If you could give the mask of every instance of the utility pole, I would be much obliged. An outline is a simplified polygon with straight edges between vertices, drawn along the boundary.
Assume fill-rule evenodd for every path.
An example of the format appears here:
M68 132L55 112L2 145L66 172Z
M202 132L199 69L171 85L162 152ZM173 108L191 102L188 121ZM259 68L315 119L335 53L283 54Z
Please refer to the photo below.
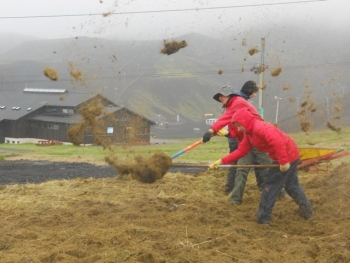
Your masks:
M278 118L279 108L279 101L282 100L282 97L275 96L275 98L277 101L276 111L276 115L275 124L279 123L278 122Z
M261 59L260 63L257 64L251 68L251 72L252 70L255 74L259 74L259 90L258 94L259 98L258 111L260 115L263 119L264 115L263 106L263 89L265 88L264 79L264 72L268 67L269 66L264 64L265 43L265 38L261 38Z
M262 118L263 118L264 114L263 107L263 102L262 91L264 87L264 74L265 68L264 61L265 43L265 38L262 38L261 41L261 63L260 61L261 67L259 79L260 80L259 99L258 110Z

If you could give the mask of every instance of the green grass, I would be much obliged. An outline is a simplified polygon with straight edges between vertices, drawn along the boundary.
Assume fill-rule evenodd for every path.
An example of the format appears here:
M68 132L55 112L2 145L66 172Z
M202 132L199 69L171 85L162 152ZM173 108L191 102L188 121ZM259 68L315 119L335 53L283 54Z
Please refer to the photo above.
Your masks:
M104 162L105 155L114 154L119 158L127 160L137 155L148 157L158 151L163 152L170 156L185 148L200 139L200 137L197 139L175 139L168 143L161 144L139 145L132 146L128 145L114 145L110 149L104 149L100 146L80 146L66 145L44 146L38 146L34 144L0 144L0 148L8 149L5 151L0 151L0 161L13 156L35 156L39 158L42 156L48 157L52 160L58 160L73 158L79 158L81 161L90 160L98 162ZM308 134L302 133L295 133L290 135L300 147L333 148L346 150L350 150L350 128L343 128L342 132L336 132L329 130L315 131ZM228 154L228 143L226 138L220 137L214 137L207 143L199 145L174 159L174 162L212 162Z

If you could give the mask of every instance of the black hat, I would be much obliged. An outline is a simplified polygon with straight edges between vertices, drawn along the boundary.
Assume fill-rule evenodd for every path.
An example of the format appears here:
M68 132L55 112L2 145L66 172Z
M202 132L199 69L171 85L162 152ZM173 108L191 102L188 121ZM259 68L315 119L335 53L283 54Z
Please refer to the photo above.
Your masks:
M233 94L234 92L233 88L230 86L226 85L222 87L219 92L214 95L213 98L215 100L219 102L221 101L219 99L220 95L226 96L229 96Z
M253 81L247 81L243 86L241 89L241 92L245 94L249 97L250 96L254 93L258 92L259 89L258 88L255 82Z

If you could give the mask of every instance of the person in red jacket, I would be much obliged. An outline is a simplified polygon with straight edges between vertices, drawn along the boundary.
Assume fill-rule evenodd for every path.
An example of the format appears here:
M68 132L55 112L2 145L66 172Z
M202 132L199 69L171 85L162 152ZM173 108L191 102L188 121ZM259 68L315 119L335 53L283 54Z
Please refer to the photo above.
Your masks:
M276 199L284 185L287 193L292 197L299 207L301 214L304 219L308 219L313 216L313 211L311 203L306 196L302 187L299 183L297 166L300 161L300 154L297 146L293 139L273 125L258 119L254 116L246 109L238 109L232 117L232 123L241 131L245 134L243 141L239 145L237 150L211 164L209 169L216 169L219 164L229 164L244 156L254 147L263 152L268 153L270 157L279 167L269 169L265 180L263 184L258 213L258 217L257 222L261 224L270 224L271 219L271 215Z
M256 118L262 120L261 116L253 105L247 100L254 96L258 89L254 81L247 81L239 92L235 92L232 87L226 85L220 89L220 91L213 96L213 99L222 103L222 107L225 111L203 136L203 143L209 141L211 137L217 135L226 137L230 139L236 139L236 143L229 142L230 152L235 151L239 143L243 140L244 134L237 129L231 122L232 116L237 109L244 108L248 109ZM237 168L239 169L230 168L228 172L225 188L225 192L228 194L232 192L230 199L230 203L233 205L241 205L243 198L243 194L250 168ZM238 164L242 165L253 164L271 164L271 160L266 153L263 153L254 148L250 152L250 153L237 162L233 162L232 164ZM254 170L258 188L260 189L263 181L266 175L267 169L265 168L257 168ZM222 130L227 124L228 130L228 134L221 134ZM285 193L283 189L281 197Z

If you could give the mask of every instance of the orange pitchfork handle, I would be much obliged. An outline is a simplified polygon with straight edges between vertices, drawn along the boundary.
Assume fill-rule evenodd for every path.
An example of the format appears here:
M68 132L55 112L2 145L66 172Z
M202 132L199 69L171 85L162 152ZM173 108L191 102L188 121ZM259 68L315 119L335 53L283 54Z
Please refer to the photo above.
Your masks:
M171 156L172 160L173 159L186 152L203 143L202 140L202 139L188 146L182 150L178 152Z

